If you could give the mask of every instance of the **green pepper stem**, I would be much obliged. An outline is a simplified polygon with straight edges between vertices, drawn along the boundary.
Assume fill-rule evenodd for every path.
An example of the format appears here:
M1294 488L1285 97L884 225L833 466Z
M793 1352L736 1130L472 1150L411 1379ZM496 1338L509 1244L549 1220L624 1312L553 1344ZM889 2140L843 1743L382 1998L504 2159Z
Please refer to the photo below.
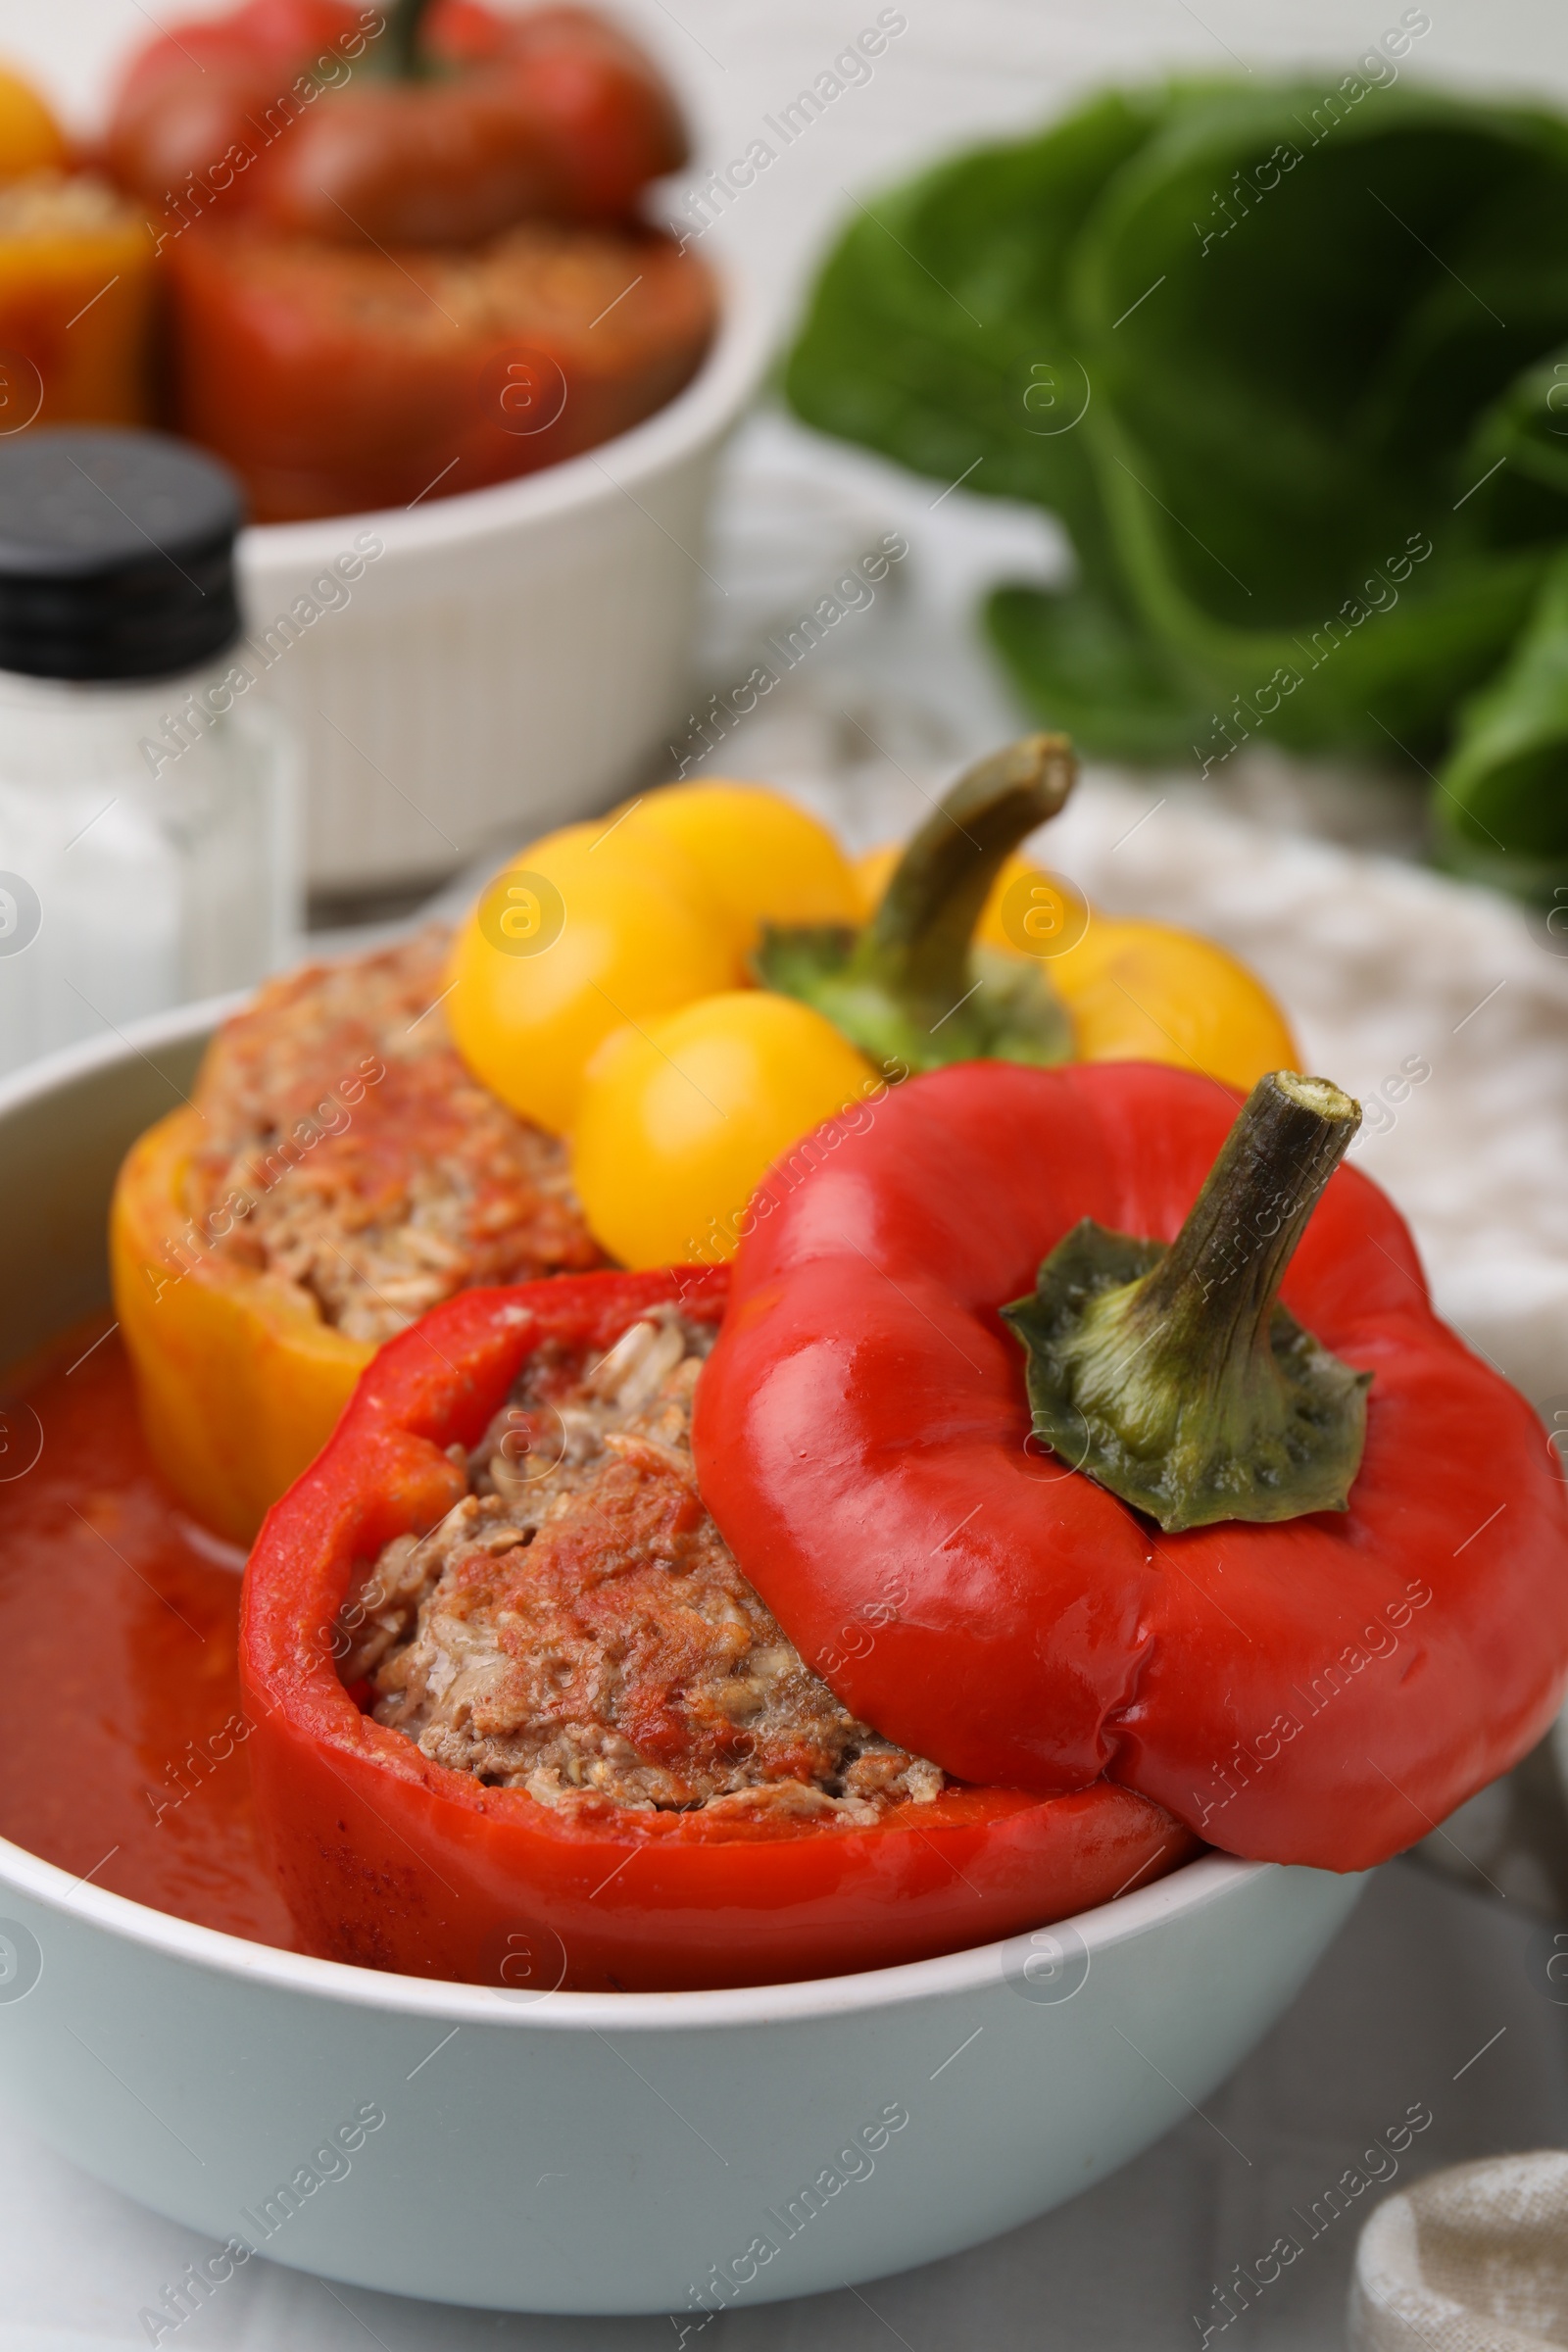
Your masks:
M426 70L421 47L422 24L431 0L391 0L386 19L386 29L379 55L383 68L399 78L418 78Z
M1009 855L1030 832L1059 811L1075 783L1076 763L1067 738L1060 735L1035 733L971 765L909 843L896 868L874 918L861 937L850 967L858 981L875 982L911 1004L942 1010L956 1004L970 987L969 954L975 926L998 874Z
M1260 1080L1240 1113L1175 1242L1168 1249L1084 1221L1044 1261L1036 1294L1002 1310L1029 1350L1029 1391L1036 1432L1101 1483L1173 1531L1231 1518L1276 1521L1322 1509L1345 1509L1364 1443L1366 1375L1355 1373L1328 1351L1278 1303L1279 1287L1317 1202L1360 1123L1359 1105L1329 1081L1278 1071Z
M966 770L905 852L872 923L858 933L847 927L765 928L753 969L764 986L810 1004L875 1063L916 1071L975 1058L1003 1058L1043 1065L1065 1059L1071 1050L1071 1027L1039 960L975 944L972 936L990 890L1008 854L1029 832L1058 811L1072 787L1077 767L1066 738L1041 734L1022 739Z
M1261 1079L1239 1115L1177 1238L1145 1281L1133 1317L1141 1328L1161 1327L1163 1348L1187 1355L1211 1378L1220 1367L1242 1367L1268 1348L1270 1317L1284 1275L1324 1189L1360 1123L1359 1105L1330 1081L1279 1071Z

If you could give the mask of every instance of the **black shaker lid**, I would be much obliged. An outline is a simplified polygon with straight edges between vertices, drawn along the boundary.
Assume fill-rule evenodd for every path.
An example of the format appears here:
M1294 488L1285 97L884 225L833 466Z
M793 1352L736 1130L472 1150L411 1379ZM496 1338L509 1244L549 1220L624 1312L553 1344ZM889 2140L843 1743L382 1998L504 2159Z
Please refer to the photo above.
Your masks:
M81 426L28 430L0 440L0 669L60 679L104 680L172 676L215 658L240 632L233 564L234 538L242 518L241 493L232 474L215 459L185 442L151 431Z

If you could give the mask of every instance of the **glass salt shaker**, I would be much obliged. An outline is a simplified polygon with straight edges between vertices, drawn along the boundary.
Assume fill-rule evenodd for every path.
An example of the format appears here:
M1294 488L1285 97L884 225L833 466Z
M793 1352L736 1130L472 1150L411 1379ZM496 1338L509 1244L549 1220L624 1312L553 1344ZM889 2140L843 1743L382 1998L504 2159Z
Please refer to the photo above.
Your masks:
M113 1035L139 1016L253 984L284 959L300 926L299 755L285 720L251 695L251 670L228 661L240 629L233 566L241 498L227 470L196 448L158 433L86 427L31 431L0 442L0 1073L72 1041Z

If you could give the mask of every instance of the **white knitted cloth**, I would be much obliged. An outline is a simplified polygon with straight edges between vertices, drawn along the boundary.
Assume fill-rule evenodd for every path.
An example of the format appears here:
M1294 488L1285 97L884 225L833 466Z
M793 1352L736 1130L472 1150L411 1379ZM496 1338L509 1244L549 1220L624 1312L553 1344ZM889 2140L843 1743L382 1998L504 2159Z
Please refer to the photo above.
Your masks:
M1467 2164L1443 2171L1386 2201L1367 2222L1359 2242L1350 2298L1349 2352L1532 2352L1568 2345L1568 2152L1545 2150Z

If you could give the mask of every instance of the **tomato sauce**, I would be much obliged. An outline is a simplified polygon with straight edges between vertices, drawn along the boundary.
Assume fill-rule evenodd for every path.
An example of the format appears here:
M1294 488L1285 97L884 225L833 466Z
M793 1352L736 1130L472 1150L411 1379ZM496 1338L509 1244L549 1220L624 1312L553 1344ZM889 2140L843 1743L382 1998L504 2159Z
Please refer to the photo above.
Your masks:
M295 1942L287 1913L258 1851L236 1659L240 1573L179 1511L147 1462L125 1355L113 1335L94 1347L91 1329L57 1350L0 1412L0 1654L7 1695L0 1712L0 1835L79 1878L192 1922L284 1948Z

